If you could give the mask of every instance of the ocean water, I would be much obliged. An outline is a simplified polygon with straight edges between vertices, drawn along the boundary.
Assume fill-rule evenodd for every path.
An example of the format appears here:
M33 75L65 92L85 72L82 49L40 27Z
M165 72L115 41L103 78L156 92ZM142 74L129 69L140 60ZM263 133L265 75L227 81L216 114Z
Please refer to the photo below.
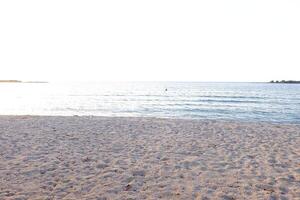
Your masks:
M108 116L133 116L156 117L181 118L210 119L283 122L300 123L300 84L294 84L245 83L214 83L192 82L116 82L112 83L106 82L101 82L97 83L48 83L44 84L32 83L0 83L0 115L85 115Z

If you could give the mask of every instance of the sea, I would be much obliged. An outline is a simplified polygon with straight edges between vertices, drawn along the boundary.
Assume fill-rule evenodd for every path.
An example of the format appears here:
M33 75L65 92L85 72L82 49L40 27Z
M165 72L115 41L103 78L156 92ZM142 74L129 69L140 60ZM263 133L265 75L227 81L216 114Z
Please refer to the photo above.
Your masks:
M81 116L118 116L175 118L225 120L255 121L300 123L300 84L243 83L213 82L83 82L51 83L0 83L0 115L31 115L72 116L76 115Z

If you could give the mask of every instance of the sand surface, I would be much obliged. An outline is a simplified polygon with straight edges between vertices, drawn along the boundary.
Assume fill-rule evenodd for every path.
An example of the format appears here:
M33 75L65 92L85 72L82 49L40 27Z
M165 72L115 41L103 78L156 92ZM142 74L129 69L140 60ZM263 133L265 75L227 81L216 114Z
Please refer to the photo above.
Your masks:
M237 199L300 199L300 125L229 122L221 121L185 120L142 118L69 117L68 117L0 116L0 199L155 199L222 199L226 200Z

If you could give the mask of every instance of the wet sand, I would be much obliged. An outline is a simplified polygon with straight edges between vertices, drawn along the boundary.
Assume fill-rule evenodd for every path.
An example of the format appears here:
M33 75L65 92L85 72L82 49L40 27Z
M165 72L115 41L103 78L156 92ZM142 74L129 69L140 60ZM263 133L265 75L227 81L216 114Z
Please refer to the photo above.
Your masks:
M226 200L237 199L300 199L300 125L194 120L143 118L69 117L6 116L0 116L0 199L155 199L222 199Z

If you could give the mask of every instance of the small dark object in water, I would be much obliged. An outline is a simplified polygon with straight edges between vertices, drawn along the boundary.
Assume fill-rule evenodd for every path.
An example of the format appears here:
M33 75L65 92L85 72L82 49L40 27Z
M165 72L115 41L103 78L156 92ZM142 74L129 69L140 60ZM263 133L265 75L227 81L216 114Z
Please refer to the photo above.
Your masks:
M168 91L167 87L166 89L165 87L165 91Z

